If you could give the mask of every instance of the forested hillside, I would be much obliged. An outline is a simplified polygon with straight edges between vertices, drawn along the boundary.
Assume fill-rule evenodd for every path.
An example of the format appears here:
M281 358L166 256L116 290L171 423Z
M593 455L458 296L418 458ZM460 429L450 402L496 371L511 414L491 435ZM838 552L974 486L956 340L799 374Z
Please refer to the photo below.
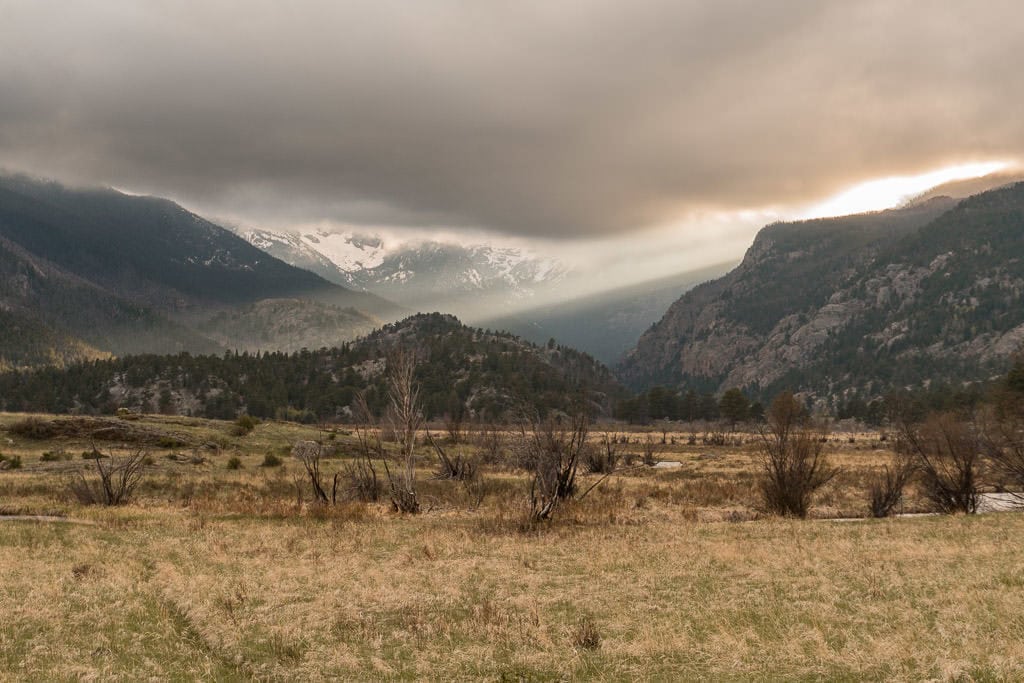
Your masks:
M243 412L259 417L283 417L308 420L345 419L357 391L365 390L369 405L378 412L384 410L387 357L398 348L417 354L416 377L427 417L478 415L500 420L527 405L542 411L553 409L569 410L583 401L597 414L610 412L614 402L626 394L607 369L586 354L558 346L538 347L509 334L468 328L451 316L425 313L388 326L359 341L333 348L293 353L231 353L203 356L180 354L167 356L147 355L82 363L63 369L50 368L0 375L0 409L14 411L109 413L122 409L231 418Z

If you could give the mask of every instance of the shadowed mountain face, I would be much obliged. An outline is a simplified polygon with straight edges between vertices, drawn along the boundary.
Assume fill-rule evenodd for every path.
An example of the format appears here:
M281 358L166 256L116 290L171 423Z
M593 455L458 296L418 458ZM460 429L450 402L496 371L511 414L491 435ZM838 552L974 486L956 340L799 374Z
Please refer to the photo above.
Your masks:
M310 340L340 342L365 332L382 317L394 317L402 309L374 295L346 290L312 273L287 264L263 252L232 233L164 199L123 195L112 190L75 190L14 175L0 179L0 310L19 317L24 334L23 347L36 349L31 354L5 345L0 351L7 363L21 366L106 353L213 351L225 347L251 348L257 342L268 348L293 348L308 333ZM300 301L307 312L287 330L288 340L263 335L258 341L238 333L259 323L268 308L254 305L267 299ZM210 320L218 315L232 323L222 330ZM329 335L315 325L326 319Z
M762 230L739 267L720 279L701 285L679 299L656 326L643 335L619 371L635 388L663 384L713 390L737 386L768 395L784 387L835 400L877 396L891 389L937 381L983 380L1002 369L1006 358L1024 342L1024 183L976 195L958 203L945 196L921 202L904 209L848 217L771 225Z

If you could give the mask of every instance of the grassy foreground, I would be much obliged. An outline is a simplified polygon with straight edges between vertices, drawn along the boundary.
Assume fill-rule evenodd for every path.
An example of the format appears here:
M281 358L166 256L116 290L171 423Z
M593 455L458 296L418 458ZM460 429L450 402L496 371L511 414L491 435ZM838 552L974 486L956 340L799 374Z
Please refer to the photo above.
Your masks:
M35 462L33 451L55 444L16 444L26 463L21 470L0 472L0 503L23 512L58 512L88 524L0 521L0 679L11 680L378 680L382 679L487 680L1021 680L1024 667L1024 514L1004 513L973 517L927 517L858 522L763 520L732 522L713 508L743 509L746 484L731 488L696 483L719 476L743 482L742 451L723 455L703 476L684 449L676 449L685 471L647 472L615 479L578 504L568 506L555 524L526 534L516 527L523 477L507 471L492 472L488 496L476 507L424 472L424 495L435 501L429 513L401 518L382 505L347 504L327 509L300 505L289 488L298 469L258 469L262 449L295 436L298 426L264 425L200 465L169 464L160 455L138 502L115 510L76 506L54 484L71 462ZM231 452L246 453L242 471L228 471L223 464ZM839 509L851 504L842 490L827 494ZM694 489L714 499L707 507L696 504ZM848 463L860 456L847 452L836 456ZM187 427L217 431L216 423Z

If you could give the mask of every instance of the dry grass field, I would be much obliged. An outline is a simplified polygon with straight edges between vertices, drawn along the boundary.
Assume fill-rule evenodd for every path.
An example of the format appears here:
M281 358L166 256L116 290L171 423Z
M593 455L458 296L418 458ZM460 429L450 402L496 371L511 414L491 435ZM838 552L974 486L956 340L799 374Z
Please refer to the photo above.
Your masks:
M129 505L110 508L80 505L67 489L73 471L94 466L80 457L91 442L75 434L34 439L0 432L0 454L21 459L21 468L0 471L0 512L6 515L58 515L68 522L0 521L0 679L9 680L895 680L1022 680L1024 670L1024 515L934 516L840 522L820 518L866 515L865 479L891 456L876 434L831 440L829 457L844 470L821 494L808 521L761 517L757 511L757 455L749 435L727 446L690 445L687 433L671 434L657 458L682 463L671 469L636 466L610 478L581 501L562 506L551 523L525 526L528 474L501 463L483 466L478 484L433 479L434 457L423 449L418 468L422 514L399 516L382 502L314 506L300 463L287 455L295 441L322 438L337 451L322 463L328 477L351 460L353 435L284 423L265 423L240 436L230 423L153 416L126 422L153 444L144 479ZM625 450L640 452L643 435L632 433ZM26 417L0 414L0 431ZM268 453L282 457L280 466L261 467ZM905 510L923 509L912 491ZM598 479L587 473L582 488Z

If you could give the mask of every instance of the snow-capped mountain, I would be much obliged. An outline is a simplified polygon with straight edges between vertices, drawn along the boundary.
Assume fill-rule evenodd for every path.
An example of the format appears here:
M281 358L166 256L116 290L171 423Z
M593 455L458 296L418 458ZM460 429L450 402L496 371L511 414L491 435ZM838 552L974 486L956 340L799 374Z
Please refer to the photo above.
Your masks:
M310 270L343 286L369 291L410 307L423 309L433 307L454 311L465 310L467 301L479 302L482 297L495 303L519 303L530 299L541 289L564 278L567 273L566 267L556 259L541 257L519 248L484 245L463 245L434 241L389 245L380 236L314 231L296 233L250 230L240 234L253 245L290 264Z

